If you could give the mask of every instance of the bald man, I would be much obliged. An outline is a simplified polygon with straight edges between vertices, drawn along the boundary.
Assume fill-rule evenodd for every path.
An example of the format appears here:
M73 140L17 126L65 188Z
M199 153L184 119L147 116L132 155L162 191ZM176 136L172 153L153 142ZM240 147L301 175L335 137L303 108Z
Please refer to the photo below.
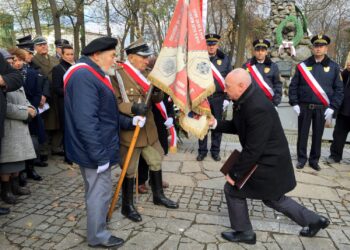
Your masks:
M238 134L242 147L242 151L238 160L226 176L227 182L224 187L225 192L232 231L222 233L222 237L229 241L256 244L256 236L250 223L246 198L262 200L265 205L282 213L304 228L300 232L300 236L313 237L321 229L327 227L330 223L328 219L307 209L284 195L295 188L296 182L287 140L281 125L278 114L273 105L265 96L262 90L251 82L251 76L243 69L236 69L229 73L225 80L225 92L234 102L234 119L230 121L217 121L211 117L210 126L217 131L225 133ZM259 166L240 191L235 185L235 182L241 179L255 165Z

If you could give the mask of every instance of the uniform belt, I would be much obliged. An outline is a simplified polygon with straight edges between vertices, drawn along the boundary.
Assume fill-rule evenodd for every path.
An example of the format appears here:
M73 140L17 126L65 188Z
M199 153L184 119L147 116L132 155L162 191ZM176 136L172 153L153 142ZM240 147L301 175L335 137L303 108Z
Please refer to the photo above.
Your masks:
M324 108L324 105L318 104L301 104L301 106L305 107L312 110L315 109L320 109Z

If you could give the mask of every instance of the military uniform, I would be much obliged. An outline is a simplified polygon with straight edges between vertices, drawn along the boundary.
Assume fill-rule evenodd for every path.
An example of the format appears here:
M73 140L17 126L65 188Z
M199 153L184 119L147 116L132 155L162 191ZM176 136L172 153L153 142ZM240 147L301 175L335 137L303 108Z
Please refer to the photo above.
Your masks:
M126 176L123 183L122 192L122 214L131 220L137 222L143 220L135 208L133 202L133 197L134 179L137 169L141 154L149 167L150 171L150 183L152 188L154 205L163 205L169 208L178 208L178 204L166 198L163 191L161 165L164 152L158 138L157 129L151 108L147 108L145 104L146 99L146 95L145 91L126 69L133 70L135 74L144 72L140 72L130 61L116 68L112 75L112 84L115 90L118 106L121 113L129 116L140 115L146 117L146 124L140 130L136 145L130 160ZM130 60L135 58L139 60L146 60L153 53L148 46L141 38L127 47L125 50ZM135 131L120 130L120 151L122 162L124 162ZM163 93L157 89L157 91L153 91L151 99L152 102L161 102L163 98Z
M216 90L214 94L208 97L208 99L213 116L218 120L223 120L223 104L225 99L228 100L223 90L218 81L214 77L214 81ZM210 61L216 68L220 73L224 79L231 70L232 70L232 66L230 60L221 50L217 50L216 54L214 56L210 56ZM211 146L210 150L214 160L220 160L220 147L221 143L222 133L214 131L211 131ZM207 155L208 151L207 147L208 135L206 135L203 140L199 140L198 155L197 160L201 161ZM207 45L215 44L219 42L220 36L216 34L207 34L206 37Z
M33 58L33 63L40 68L40 73L45 76L49 80L50 88L50 97L47 102L50 106L50 109L41 114L45 124L45 129L52 134L52 149L53 153L62 151L62 131L60 130L60 126L58 110L58 96L54 93L54 89L52 85L52 71L53 67L59 64L59 60L56 58L49 55L44 56L37 53ZM35 41L41 38L40 37L33 40L34 44L39 44Z
M312 124L312 142L309 160L310 166L316 170L320 170L318 163L321 153L321 143L325 122L325 118L330 111L332 113L340 108L343 98L343 84L341 80L339 65L333 61L327 56L327 55L326 54L321 62L316 62L315 56L312 56L303 62L307 69L316 80L327 95L329 99L329 105L327 106L322 102L312 89L306 80L302 75L302 73L298 67L291 81L289 88L289 102L297 112L300 109L298 116L298 130L297 153L298 163L296 168L303 168L307 160L307 143L311 122ZM313 46L318 46L329 45L330 39L325 36L317 36L312 39Z

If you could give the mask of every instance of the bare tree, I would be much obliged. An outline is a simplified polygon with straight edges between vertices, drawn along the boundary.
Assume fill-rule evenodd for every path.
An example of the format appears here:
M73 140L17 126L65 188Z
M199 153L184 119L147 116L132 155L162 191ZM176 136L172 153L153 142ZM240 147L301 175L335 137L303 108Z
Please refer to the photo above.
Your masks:
M34 19L36 35L42 35L41 27L40 23L39 12L37 0L31 0L32 7L33 19Z

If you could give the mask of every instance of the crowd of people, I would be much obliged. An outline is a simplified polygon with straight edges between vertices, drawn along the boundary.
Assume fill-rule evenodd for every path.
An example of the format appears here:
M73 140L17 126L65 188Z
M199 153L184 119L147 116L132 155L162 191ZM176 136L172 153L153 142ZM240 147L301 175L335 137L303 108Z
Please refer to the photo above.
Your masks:
M174 106L171 98L150 83L146 78L152 66L153 50L140 38L125 48L127 58L126 62L116 62L116 38L102 37L91 41L81 52L81 58L75 63L73 48L66 39L55 40L56 56L50 56L47 41L44 37L27 36L19 39L16 48L0 49L0 161L1 199L7 204L16 204L18 195L31 195L27 179L42 181L42 177L35 171L35 167L48 167L48 156L59 155L66 164L78 164L84 181L87 215L87 241L90 246L112 247L122 245L124 241L107 231L106 218L112 190L111 169L126 160L136 126L140 130L122 187L122 215L135 222L143 221L134 204L135 175L139 180L138 190L142 193L148 192L147 179L152 191L154 204L177 210L178 204L165 196L164 189L169 185L163 181L161 167L162 159L168 152L168 130L174 128ZM216 161L221 161L220 148L222 132L238 134L242 145L242 152L238 161L226 177L227 183L224 188L233 232L225 232L221 235L229 241L255 244L256 237L248 216L246 198L261 199L267 205L284 214L303 227L300 234L311 238L321 229L329 225L329 220L303 207L284 194L295 188L296 183L289 148L277 112L282 96L282 86L278 66L268 57L269 41L265 39L258 39L253 42L253 56L238 69L232 70L230 59L219 49L220 35L209 34L205 37L212 67L216 91L208 99L213 115L210 119L211 133L211 156ZM350 130L349 76L350 64L341 72L340 67L326 55L330 39L327 35L318 35L311 39L313 56L298 64L289 88L289 102L298 116L297 169L303 168L308 160L310 167L318 171L322 168L318 164L321 154L321 141L325 123L330 121L336 115L337 119L333 141L327 161L331 163L340 162L347 135ZM241 191L234 184L254 165L258 165L257 170ZM207 137L199 141L197 161L203 161L208 152ZM225 122L222 114L233 100L234 119ZM311 123L313 132L310 156L307 157L307 143ZM6 208L0 208L0 216L11 212ZM147 97L151 100L151 104L146 103Z

